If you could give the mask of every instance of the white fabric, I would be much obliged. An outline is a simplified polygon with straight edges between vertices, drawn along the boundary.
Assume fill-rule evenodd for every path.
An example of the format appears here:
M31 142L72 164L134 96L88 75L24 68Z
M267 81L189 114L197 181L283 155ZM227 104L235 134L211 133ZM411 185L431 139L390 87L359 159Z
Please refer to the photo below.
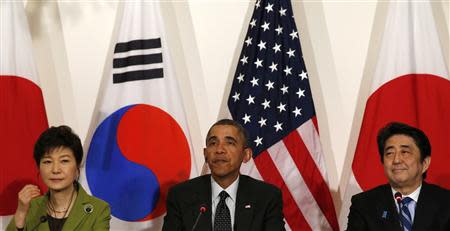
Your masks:
M126 42L134 40L143 39L161 38L162 49L155 49L162 52L163 58L164 78L154 79L150 81L133 81L122 84L113 84L112 81L113 70L111 68L103 81L99 92L94 114L86 140L84 147L88 148L94 132L98 125L109 115L115 111L125 106L133 104L148 104L162 109L175 119L182 129L186 137L190 147L191 159L191 167L190 178L198 176L198 172L193 154L189 131L184 109L172 61L166 41L166 37L160 9L160 2L154 1L139 1L129 1L123 2L123 14L116 40L112 40L113 43ZM111 230L123 231L124 230L161 230L164 215L146 222L128 222L113 217L111 221ZM85 168L82 168L82 173L80 181L90 194L90 190L86 182ZM111 66L113 57L110 57L107 65ZM130 54L140 54L139 51L127 52ZM134 68L122 68L124 69L133 69Z

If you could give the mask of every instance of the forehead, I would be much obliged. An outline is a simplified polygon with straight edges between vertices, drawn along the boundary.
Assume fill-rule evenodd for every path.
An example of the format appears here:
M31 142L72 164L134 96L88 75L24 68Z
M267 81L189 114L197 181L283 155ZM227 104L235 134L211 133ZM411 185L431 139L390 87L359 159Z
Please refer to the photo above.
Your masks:
M55 158L67 156L74 158L74 154L72 150L69 148L65 147L61 146L63 147L58 147L48 150L50 151L46 153L41 157L44 158Z
M392 136L387 139L385 145L385 149L390 148L396 146L406 146L418 148L413 138L409 136L401 134L397 134Z
M224 137L232 137L238 140L241 136L240 137L239 131L235 126L229 125L214 125L210 130L207 139L211 138L212 137L219 137L217 138Z

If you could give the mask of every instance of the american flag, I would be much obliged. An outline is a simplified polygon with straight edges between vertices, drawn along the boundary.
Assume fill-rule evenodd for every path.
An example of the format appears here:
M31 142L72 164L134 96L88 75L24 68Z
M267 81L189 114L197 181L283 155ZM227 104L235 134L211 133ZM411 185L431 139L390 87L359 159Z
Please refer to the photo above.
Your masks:
M318 132L314 106L306 68L303 60L298 31L295 24L290 1L286 0L263 0L257 2L250 22L228 100L228 107L233 119L240 122L250 133L250 145L254 152L253 158L256 169L248 174L260 178L277 186L282 190L284 203L283 211L288 229L295 230L339 230L332 198L329 189L325 165Z

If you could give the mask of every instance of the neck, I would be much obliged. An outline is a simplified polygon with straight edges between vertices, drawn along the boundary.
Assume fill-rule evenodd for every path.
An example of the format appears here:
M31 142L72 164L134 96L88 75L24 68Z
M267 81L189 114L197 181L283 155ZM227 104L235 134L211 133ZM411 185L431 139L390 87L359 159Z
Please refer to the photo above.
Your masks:
M414 192L422 183L422 181L419 182L413 185L399 186L392 185L392 187L394 190L399 192L403 195L408 195Z
M224 189L228 188L238 177L239 175L239 173L234 175L222 177L213 175L212 176L218 185L222 187Z
M55 207L55 209L67 209L69 201L71 201L72 197L75 195L76 191L74 186L72 184L69 188L62 190L50 190L50 199Z

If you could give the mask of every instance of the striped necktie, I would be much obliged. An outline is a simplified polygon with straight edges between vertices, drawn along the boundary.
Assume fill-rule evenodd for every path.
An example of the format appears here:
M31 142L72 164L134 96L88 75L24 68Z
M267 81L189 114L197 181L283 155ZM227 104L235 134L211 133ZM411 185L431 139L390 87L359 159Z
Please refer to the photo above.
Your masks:
M408 208L408 204L412 202L413 200L413 199L409 197L406 197L402 199L401 203L400 207L401 206L400 220L401 220L404 231L411 231L412 229L413 222L411 214Z

